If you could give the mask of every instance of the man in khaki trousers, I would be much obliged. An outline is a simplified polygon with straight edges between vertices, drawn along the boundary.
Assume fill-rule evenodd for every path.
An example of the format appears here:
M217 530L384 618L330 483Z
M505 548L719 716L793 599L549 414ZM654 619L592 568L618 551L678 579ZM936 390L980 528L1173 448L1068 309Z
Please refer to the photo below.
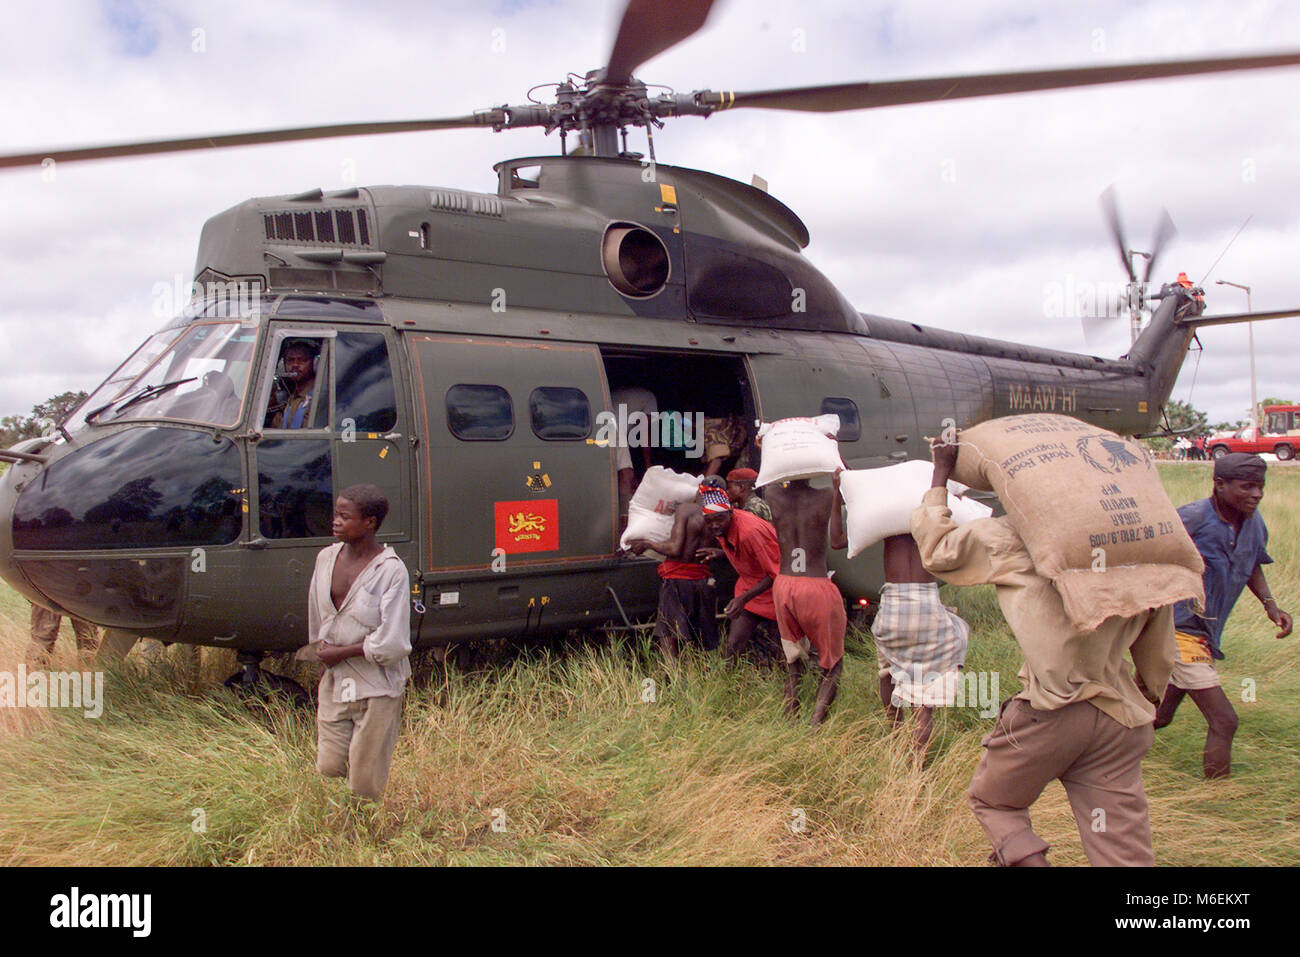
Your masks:
M1154 863L1147 803L1141 782L1141 761L1153 743L1154 702L1163 694L1173 668L1175 652L1172 607L1149 610L1130 618L1108 617L1094 632L1075 629L1053 584L1037 572L1018 533L1006 517L981 519L957 528L946 505L947 482L956 461L957 446L936 442L932 449L935 465L932 485L911 517L911 528L927 571L956 585L995 584L1000 607L1026 659L1019 675L1025 689L1004 704L993 731L982 740L985 750L968 792L969 803L992 843L994 861L1005 866L1046 866L1049 845L1032 830L1028 809L1051 780L1059 779L1067 792L1087 857L1093 865L1149 866ZM1134 665L1144 689L1132 676Z
M410 574L391 546L379 544L375 536L389 508L381 489L363 483L343 490L336 500L332 530L339 542L319 552L308 594L308 645L299 652L300 659L321 661L325 665L319 686L317 720L318 737L317 770L327 776L347 776L349 786L356 795L378 802L383 796L400 730L403 697L410 674Z
M42 667L47 664L54 650L61 623L61 617L58 613L32 602L31 619L31 643L28 650L27 659L30 664ZM98 633L94 624L74 616L69 616L79 652L88 654L96 649L98 644Z

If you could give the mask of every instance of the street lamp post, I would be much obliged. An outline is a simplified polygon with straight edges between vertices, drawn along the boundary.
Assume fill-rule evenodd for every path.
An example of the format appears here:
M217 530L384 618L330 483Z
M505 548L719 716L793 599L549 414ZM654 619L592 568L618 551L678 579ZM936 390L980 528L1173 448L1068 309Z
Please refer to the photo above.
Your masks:
M1259 438L1258 409L1256 382L1255 354L1253 334L1253 322L1247 322L1249 341L1251 401L1250 412L1250 423L1255 439ZM1247 299L1247 313L1252 312L1251 301L1251 286L1224 280L1217 280L1215 284L1231 286L1245 291Z

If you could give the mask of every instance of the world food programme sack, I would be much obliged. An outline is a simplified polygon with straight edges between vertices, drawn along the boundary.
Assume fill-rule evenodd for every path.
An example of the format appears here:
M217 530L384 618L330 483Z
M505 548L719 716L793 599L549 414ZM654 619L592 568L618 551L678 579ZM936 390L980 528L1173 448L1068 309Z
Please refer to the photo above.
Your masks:
M933 467L931 462L916 460L880 468L844 471L840 473L841 490L847 509L848 558L853 558L865 549L890 536L910 533L910 516L932 483ZM948 504L957 525L993 515L990 507L975 500L957 497L968 488L950 480Z
M790 418L760 425L757 436L761 452L761 464L755 486L760 487L768 484L831 474L843 467L835 437L839 429L839 417L833 413L810 418Z
M1187 598L1203 603L1202 561L1162 485L1151 457L1142 446L1101 428L1064 415L1034 414L993 419L958 434L959 452L953 480L996 492L1039 573L1052 581L1063 600L1067 614L1079 630L1092 630L1109 616L1130 616Z
M701 479L654 465L645 474L629 504L628 525L620 540L620 545L625 549L628 542L635 539L666 540L672 535L676 505L695 499ZM661 561L666 557L652 550L642 553Z

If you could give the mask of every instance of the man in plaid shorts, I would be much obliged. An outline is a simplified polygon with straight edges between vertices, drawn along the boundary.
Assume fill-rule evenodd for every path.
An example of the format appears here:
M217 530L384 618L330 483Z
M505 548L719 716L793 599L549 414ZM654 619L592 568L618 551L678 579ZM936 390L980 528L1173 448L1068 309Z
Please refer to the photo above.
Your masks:
M884 539L884 569L886 581L882 589L878 611L871 627L877 649L881 699L895 725L904 721L902 705L911 705L917 710L912 742L918 754L924 756L932 730L934 706L952 707L954 703L968 641L969 626L962 618L947 609L940 600L938 583L925 569L917 544L910 534L890 536Z

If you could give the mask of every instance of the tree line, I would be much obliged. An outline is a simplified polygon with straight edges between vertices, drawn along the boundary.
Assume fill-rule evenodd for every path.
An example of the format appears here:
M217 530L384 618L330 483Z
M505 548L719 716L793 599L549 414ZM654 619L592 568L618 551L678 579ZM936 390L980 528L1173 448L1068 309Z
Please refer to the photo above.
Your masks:
M88 396L85 391L67 391L54 396L34 406L30 415L10 415L0 418L0 448L8 448L21 441L41 436L65 419Z

